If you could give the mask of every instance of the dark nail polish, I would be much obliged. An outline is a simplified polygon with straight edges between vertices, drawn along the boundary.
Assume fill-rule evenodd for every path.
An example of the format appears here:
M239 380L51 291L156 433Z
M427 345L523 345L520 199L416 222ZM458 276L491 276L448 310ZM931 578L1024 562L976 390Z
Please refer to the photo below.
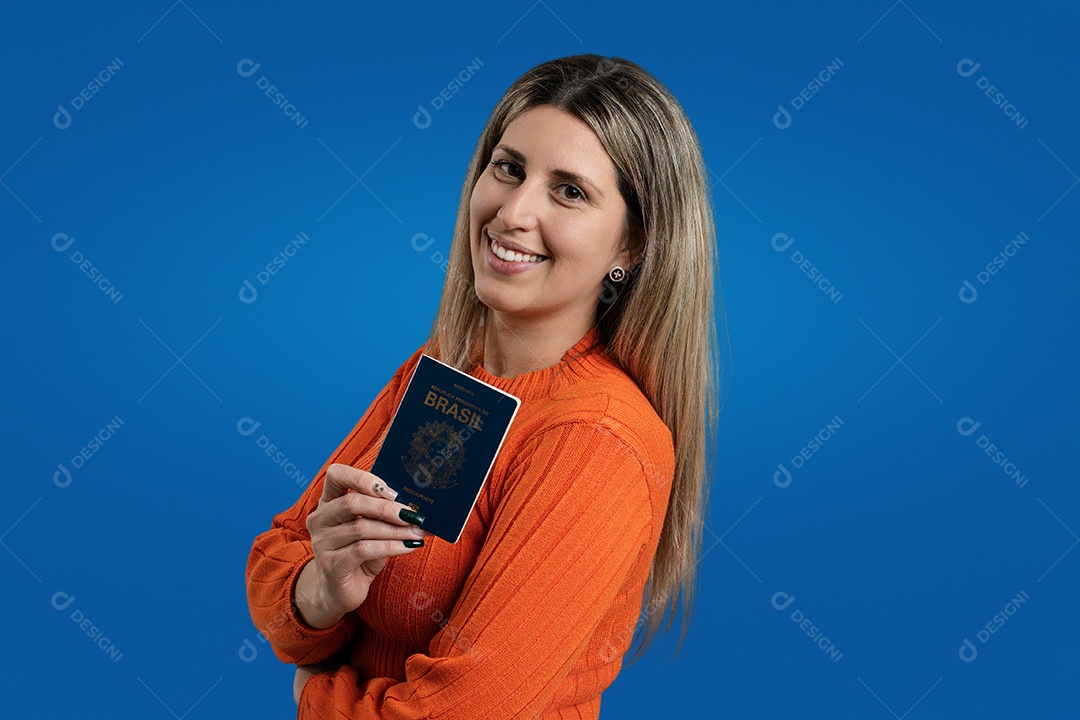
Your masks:
M410 548L418 548L424 546L424 540L404 540L403 543L405 547Z
M399 518L408 523L418 526L422 526L425 517L409 509L402 509L399 513Z

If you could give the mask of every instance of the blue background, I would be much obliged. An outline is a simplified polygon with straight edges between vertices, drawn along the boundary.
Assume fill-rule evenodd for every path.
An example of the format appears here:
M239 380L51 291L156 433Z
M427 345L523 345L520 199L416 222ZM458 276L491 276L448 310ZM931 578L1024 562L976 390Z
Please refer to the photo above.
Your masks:
M723 414L696 611L681 654L670 634L620 675L602 699L605 718L671 716L876 718L1077 717L1080 495L1076 482L1076 335L1080 150L1076 5L896 2L780 4L493 2L464 4L232 3L37 3L1 13L0 225L9 259L3 263L5 476L0 514L0 561L8 659L1 677L11 717L290 717L292 672L258 638L247 611L242 574L252 540L303 487L257 445L264 435L306 479L314 475L398 365L424 340L438 299L465 167L488 114L511 81L542 60L585 52L628 57L655 74L679 98L699 134L712 179L726 317ZM299 128L257 85L264 76L306 121ZM265 284L257 277L301 232L308 239ZM110 421L119 427L79 468L71 461ZM1020 128L979 86L994 84L1025 119ZM1027 239L984 284L977 277L1022 232ZM78 110L71 101L112 63L118 69ZM991 442L1028 481L1020 485L979 446ZM111 657L72 618L90 619L116 647ZM805 462L792 461L831 420L836 429ZM467 81L437 110L431 101L472 63ZM836 649L830 656L798 622L805 616ZM86 273L92 265L116 288L112 299ZM792 102L822 72L829 76L804 103ZM812 265L836 289L831 297L806 274ZM236 431L241 417L261 423L250 437ZM426 129L412 122L421 105L432 115ZM970 663L959 656L966 638L979 653ZM248 78L236 70L244 58L260 64ZM957 431L963 417L981 424L968 436ZM239 297L246 280L258 291L254 303ZM66 129L53 121L61 105L72 118ZM781 105L792 118L786 129L773 120ZM965 280L978 292L972 303L960 299ZM980 66L968 77L957 70L965 58Z

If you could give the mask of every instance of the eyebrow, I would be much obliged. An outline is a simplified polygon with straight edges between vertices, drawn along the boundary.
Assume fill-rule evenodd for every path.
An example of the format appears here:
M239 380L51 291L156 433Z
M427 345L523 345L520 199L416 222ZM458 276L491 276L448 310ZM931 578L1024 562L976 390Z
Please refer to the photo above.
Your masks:
M585 185L595 192L599 199L604 199L604 194L597 184L585 177L577 173L562 169L553 169L550 174L557 178L571 182L580 185ZM510 147L499 144L493 150L502 150L517 162L523 165L527 164L524 154Z

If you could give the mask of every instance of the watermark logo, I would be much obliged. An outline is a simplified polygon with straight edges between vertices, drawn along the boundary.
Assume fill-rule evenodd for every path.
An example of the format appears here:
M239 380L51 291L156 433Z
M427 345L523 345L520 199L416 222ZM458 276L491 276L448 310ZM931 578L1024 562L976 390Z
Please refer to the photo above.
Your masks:
M96 645L114 662L119 662L123 655L115 645L93 621L80 609L76 607L71 611L70 618L90 639ZM64 612L75 603L75 596L63 591L58 591L51 597L51 605L56 611Z
M840 416L835 416L822 427L789 461L794 469L801 469L816 453L820 451L826 442L831 439L844 423ZM774 485L783 489L791 485L792 479L792 474L782 462L773 476Z
M1001 611L997 613L976 633L976 637L980 644L985 645L994 634L998 632L1016 613L1021 605L1025 604L1029 599L1027 592L1022 590L1007 603ZM979 648L968 638L964 638L958 650L958 656L964 662L969 663L978 658Z
M119 416L115 416L84 445L69 461L74 470L80 470L90 458L99 451L102 447L118 430L123 425L123 421ZM72 479L72 472L61 462L53 475L53 483L60 488L65 488L71 485Z
M270 625L263 631L257 633L256 639L265 644L268 640L268 636L272 635L275 631L286 625L289 621L289 615L285 613L277 613ZM258 647L249 639L245 638L242 642L238 650L239 659L243 662L248 663L252 662L258 658Z
M603 662L612 662L621 657L631 644L635 633L645 626L650 618L665 607L664 601L654 598L639 614L635 623L626 626L615 635L613 639L605 640L598 655Z
M410 242L412 249L419 253L426 254L427 250L435 243L435 238L424 233L415 233L412 237ZM430 261L434 264L445 274L447 269L449 258L444 256L442 252L438 250L433 250L429 257Z
M1028 121L997 87L992 84L986 77L981 75L976 82L976 87L983 91L993 104L1001 109L1004 115L1015 123L1018 128L1023 129L1028 125ZM963 78L971 78L979 69L982 65L969 58L963 58L957 63L956 70L959 76Z
M469 652L473 646L473 640L464 634L461 628L456 624L451 622L449 617L440 609L433 608L428 618L439 627L444 636L450 639L453 644L457 646L460 652ZM415 610L425 611L435 605L435 598L423 591L417 591L410 597L410 603Z
M792 251L789 259L807 276L809 280L821 290L834 304L838 304L843 296L831 282L825 277L820 269L816 267L804 256L802 252L796 249ZM772 248L778 252L784 252L795 243L795 238L781 232L773 235L771 242Z
M80 250L76 249L71 252L69 258L88 279L101 290L103 294L116 304L120 302L123 296L111 282ZM75 242L75 238L64 233L55 233L50 244L55 251L62 253L69 249Z
M431 99L430 104L431 112L425 104L418 105L417 110L412 119L414 126L422 130L429 128L433 122L433 113L438 112L472 79L483 65L482 59L476 57L466 65Z
M792 113L801 110L836 74L843 65L843 61L836 57L828 64L802 89L790 101L791 112L782 104L778 105L777 110L773 117L773 125L779 129L784 130L791 126L793 119Z
M264 269L258 272L256 276L258 283L264 286L289 262L310 239L304 232L300 232L295 239L288 243L283 250L274 256ZM238 294L240 301L245 304L250 304L255 302L258 296L258 288L246 278L240 288Z
M995 255L976 276L976 278L980 285L986 285L1019 251L1030 239L1024 232L1020 232L1015 239L1009 242L1002 251ZM966 304L974 303L978 296L978 289L966 278L961 286L958 294L960 301Z
M258 448L264 451L276 466L280 467L286 476L295 481L297 486L306 486L311 481L308 477L302 474L299 470L279 448L268 439L266 435L260 434L255 443ZM238 420L236 428L239 435L249 438L261 426L261 422L256 421L249 417L243 417Z
M974 443L984 451L994 464L1002 469L1006 476L1013 480L1018 487L1023 488L1028 483L1028 479L1004 453L998 446L991 442L985 434L980 434ZM964 437L971 437L980 426L981 422L976 421L969 417L961 417L957 424L957 432Z
M303 129L307 127L309 120L301 114L297 108L285 97L283 93L264 76L260 75L255 84L269 98L273 105L281 109L284 115L295 123L298 128ZM237 64L236 69L239 76L243 78L250 78L258 71L261 65L250 58L243 58Z
M796 607L790 614L790 619L834 662L839 662L843 654L827 636L807 617L803 611ZM783 591L778 591L772 595L771 602L773 608L779 611L785 611L795 602L795 596Z
M70 101L70 112L64 104L59 104L53 118L53 125L62 131L70 127L73 121L72 113L80 111L101 89L105 84L111 80L123 65L121 58L116 57L95 76Z
M457 485L457 475L467 456L467 442L478 432L482 431L484 416L489 413L468 400L446 391L429 391L424 401L424 405L432 407L455 419L455 423L441 421L424 423L413 435L408 456L402 456L405 469L416 488L448 489ZM408 485L404 485L402 490L430 503L435 502Z

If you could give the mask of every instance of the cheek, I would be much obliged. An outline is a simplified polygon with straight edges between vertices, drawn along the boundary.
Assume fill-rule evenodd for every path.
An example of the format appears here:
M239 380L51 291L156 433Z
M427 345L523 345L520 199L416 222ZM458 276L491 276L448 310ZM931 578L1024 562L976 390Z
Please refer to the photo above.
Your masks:
M472 231L476 233L477 227L479 194L478 189L475 186L469 202L469 208L470 226Z
M474 256L477 249L479 237L485 222L483 208L483 193L478 183L474 189L469 202L468 242Z
M470 212L474 218L482 215L489 210L494 201L492 189L489 180L486 175L481 175L474 186L470 199Z

